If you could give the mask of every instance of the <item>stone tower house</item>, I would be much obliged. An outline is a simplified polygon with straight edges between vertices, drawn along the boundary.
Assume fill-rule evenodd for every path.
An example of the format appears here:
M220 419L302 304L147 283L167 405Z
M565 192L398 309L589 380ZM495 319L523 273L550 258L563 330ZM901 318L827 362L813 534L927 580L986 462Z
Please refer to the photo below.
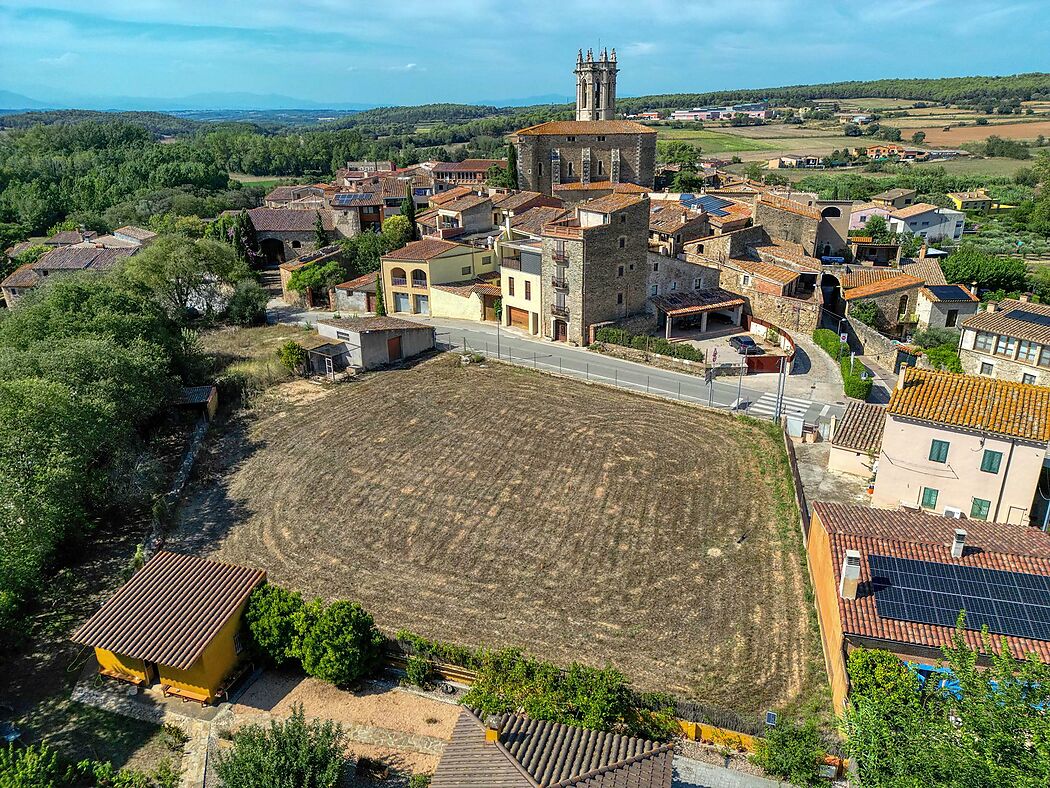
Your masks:
M585 60L582 50L579 51L575 70L576 78L576 121L613 120L615 115L616 77L618 70L616 63L616 50L612 50L610 55L603 49L596 61L592 50L588 49Z

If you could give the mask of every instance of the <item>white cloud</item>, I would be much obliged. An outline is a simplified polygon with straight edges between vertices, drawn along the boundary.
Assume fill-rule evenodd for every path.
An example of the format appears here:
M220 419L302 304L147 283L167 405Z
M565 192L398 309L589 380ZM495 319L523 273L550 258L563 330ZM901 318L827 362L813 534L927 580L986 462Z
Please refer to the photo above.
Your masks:
M68 51L56 57L49 57L39 58L38 62L45 65L63 67L75 64L79 59L79 55L73 52Z

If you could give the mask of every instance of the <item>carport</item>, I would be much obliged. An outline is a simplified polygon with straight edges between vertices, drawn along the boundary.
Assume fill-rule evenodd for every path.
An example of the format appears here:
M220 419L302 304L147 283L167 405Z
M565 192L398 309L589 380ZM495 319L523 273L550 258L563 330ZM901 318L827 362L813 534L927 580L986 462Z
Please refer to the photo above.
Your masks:
M700 332L706 333L708 326L708 316L713 313L723 315L734 325L739 326L742 321L742 310L746 300L738 295L720 288L712 288L691 293L672 293L651 297L651 301L657 311L658 320L663 318L665 326L665 338L671 340L673 331L673 322L675 318L691 318L700 317Z

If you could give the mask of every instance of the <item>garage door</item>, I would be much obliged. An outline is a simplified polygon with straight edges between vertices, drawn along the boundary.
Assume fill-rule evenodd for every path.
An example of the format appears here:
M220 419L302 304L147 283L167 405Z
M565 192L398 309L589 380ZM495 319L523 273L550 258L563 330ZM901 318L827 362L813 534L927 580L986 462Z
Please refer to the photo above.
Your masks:
M530 319L529 312L525 310L513 307L509 307L509 317L510 325L514 327L523 329L527 331L530 330Z

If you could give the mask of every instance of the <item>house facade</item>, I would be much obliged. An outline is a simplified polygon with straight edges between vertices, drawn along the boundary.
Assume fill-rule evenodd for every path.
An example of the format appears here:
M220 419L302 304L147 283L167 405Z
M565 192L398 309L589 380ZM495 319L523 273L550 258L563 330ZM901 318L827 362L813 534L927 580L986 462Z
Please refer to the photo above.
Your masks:
M502 255L500 273L500 285L503 309L502 314L503 325L523 330L534 336L541 333L544 321L541 313L543 288L542 273L543 239L525 239L517 241L502 241L501 246Z
M432 286L454 283L467 283L485 275L494 276L499 268L494 250L465 245L438 238L427 237L410 243L381 257L381 266L385 307L389 313L431 314Z
M1021 299L1004 299L963 320L959 354L964 372L1004 380L1050 387L1050 306L1031 303L1023 295Z
M918 329L923 330L943 328L959 330L961 322L977 312L980 300L968 289L960 285L927 285L919 290L916 309Z
M899 233L912 233L930 241L943 240L957 241L962 238L965 222L965 214L960 211L939 207L929 203L916 203L906 208L895 210L890 213L888 220L891 229Z
M918 369L904 365L886 411L886 421L881 444L872 505L885 508L909 507L969 519L1018 525L1045 524L1045 502L1039 503L1037 487L1043 478L1050 432L1050 389L974 376Z

